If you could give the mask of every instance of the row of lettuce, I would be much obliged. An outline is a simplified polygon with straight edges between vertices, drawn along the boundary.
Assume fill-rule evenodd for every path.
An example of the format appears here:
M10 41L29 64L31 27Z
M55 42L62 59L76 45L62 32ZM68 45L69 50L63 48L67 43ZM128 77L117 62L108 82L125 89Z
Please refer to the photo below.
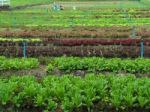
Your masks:
M15 70L30 69L38 67L39 65L38 59L30 58L24 59L26 58L7 58L3 56L1 56L0 59L0 71Z
M24 38L16 38L18 37L14 38L10 38L0 37L0 42L40 42L42 40L38 38L32 38L28 39Z
M38 44L40 43L34 44L30 44L28 43L26 48L26 56L29 57L53 57L67 56L85 57L93 56L102 57L108 57L112 58L115 57L132 58L136 58L140 56L141 51L140 46L127 46L117 45L113 45L105 46L107 45L89 46L68 46L57 46L53 45L45 46L45 44ZM22 57L24 56L23 51L23 44L21 43L15 43L15 45L16 46L10 46L14 43L7 43L7 46L3 43L0 50L0 55L7 56L13 57L11 56L18 57ZM148 46L144 46L144 57L150 57L150 47ZM32 46L29 46L30 45Z
M95 38L93 39L98 38L117 39L121 39L129 37L131 37L133 33L130 31L136 30L136 36L141 37L145 39L149 39L150 35L150 31L148 27L147 26L139 27L129 27L131 26L125 27L121 26L105 27L83 27L83 26L79 28L78 27L74 27L70 29L68 28L63 28L63 30L59 28L53 29L49 29L44 27L30 28L24 28L20 31L14 32L10 30L5 30L2 32L0 32L0 41L11 41L12 38L12 41L17 41L21 39L22 39L22 41L26 40L26 39L30 41L37 39L38 40L39 38L43 40L44 38L44 40L48 38L48 39L52 39L57 38L57 39L68 38Z
M46 27L78 27L84 26L85 27L92 27L96 26L97 27L101 27L122 26L135 26L140 27L145 25L149 26L150 24L150 19L148 18L134 18L130 19L120 18L97 18L91 19L87 18L83 19L85 18L72 19L68 18L67 19L63 18L54 19L50 19L48 23L45 23L46 17L48 16L36 17L36 19L32 19L35 18L35 17L31 17L33 18L31 19L26 17L30 17L27 15L22 16L18 15L21 16L17 18L19 18L15 24L12 24L12 19L9 19L7 22L1 21L0 22L1 27L13 27L11 26L20 27L22 26L27 27L39 27L37 26ZM6 18L10 18L10 16L7 16L6 14L1 16L5 18L1 18L3 19ZM51 18L50 16L49 18Z
M88 74L83 78L79 77L70 75L66 75L61 77L53 76L48 76L40 80L40 82L35 79L35 77L30 76L26 76L20 77L14 76L9 79L0 79L0 101L1 109L21 109L25 108L28 109L32 108L41 110L54 111L61 110L66 112L70 112L74 111L79 112L85 112L86 110L91 111L101 111L105 110L110 111L126 111L137 110L148 111L150 108L150 78L136 78L132 76L117 77L112 75L106 76L100 75Z
M76 70L87 70L89 72L101 72L105 71L112 72L118 72L135 73L150 73L150 59L139 58L135 59L130 59L112 58L108 58L90 57L86 57L82 58L78 57L57 57L59 58L55 58L48 66L48 71L50 72L56 69L67 72L72 72Z
M60 39L56 38L49 38L47 41L47 43L52 43L53 45L62 46L77 46L86 45L84 46L91 45L95 46L100 45L138 45L138 47L143 40L144 44L144 45L149 46L150 44L150 40L148 39L142 39L144 40L137 38L139 39L131 38L127 38L129 36L126 36L126 38L119 39L111 39L95 38L60 38L62 39L58 38Z
M111 59L107 58L93 57L83 57L85 58L77 57L63 57L65 56L61 57L51 58L49 65L47 67L47 72L51 73L52 72L57 69L58 70L63 71L67 73L69 73L73 72L77 70L82 70L90 72L113 72L117 73L121 72L130 73L150 73L150 59L143 58L131 59L112 58ZM39 67L39 63L38 59L30 58L12 58L0 57L0 71L11 70L31 69L34 68Z
M28 43L30 47L31 45L34 46L40 46L42 44L47 45L47 46L51 44L53 45L60 46L79 46L83 45L86 46L90 45L94 46L103 45L127 45L125 46L135 45L140 46L140 43L143 42L144 42L144 45L149 46L150 46L150 39L146 39L142 38L143 39L137 38L139 39L131 38L127 38L128 36L126 38L118 39L119 38L115 39L111 39L97 38L88 38L90 37L86 38L47 38L39 39L41 38L33 39L25 39L19 38L14 39L0 38L0 40L1 44L0 45L11 44L19 43L24 42Z

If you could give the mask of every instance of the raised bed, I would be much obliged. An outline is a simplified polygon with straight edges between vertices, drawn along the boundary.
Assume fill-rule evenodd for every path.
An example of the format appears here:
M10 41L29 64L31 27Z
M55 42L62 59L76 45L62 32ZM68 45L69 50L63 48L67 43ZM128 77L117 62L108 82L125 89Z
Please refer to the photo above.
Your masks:
M36 77L30 76L18 77L14 77L7 79L0 79L0 91L1 89L0 96L1 110L5 112L7 111L11 111L32 112L30 111L38 112L49 111L62 112L66 111L73 112L86 112L95 111L93 112L102 111L110 111L115 112L119 111L124 111L131 112L129 111L138 112L149 112L150 105L149 94L150 78L136 78L132 76L116 77L118 76L106 76L89 74L84 78L72 76L61 76L63 77L49 76L44 78L39 81L34 78Z
M28 46L27 49L27 56L31 57L32 56L38 56L36 57L43 56L61 56L65 55L70 56L93 56L110 57L139 57L140 55L140 47L134 46L125 46L117 45L101 46L103 45L95 46L61 46L55 46L51 45L49 46ZM17 46L10 46L8 47L1 47L0 51L0 55L11 56L23 56L23 51L21 47ZM149 46L145 46L145 50L144 56L146 57L150 57L150 48Z
M72 72L77 70L86 71L94 73L99 72L97 73L106 72L112 72L119 73L119 72L130 73L148 73L149 75L150 71L150 59L142 58L130 59L112 58L108 59L110 58L91 57L82 57L84 58L76 57L57 57L59 58L54 58L49 64L47 70L48 72L52 72L57 69L61 71L67 72L68 73L72 73Z
M33 41L29 39L28 41L18 41L14 42L8 41L2 41L0 42L0 46L11 46L20 45L24 42L25 42L30 46L48 46L52 45L59 46L82 46L80 45L86 46L91 45L95 46L102 45L114 45L131 46L140 46L141 42L144 42L145 47L146 46L150 46L150 39L133 38L128 38L118 39L114 39L100 38L102 39L96 38L44 38L42 39L37 39Z
M12 38L21 37L25 38L36 37L46 38L44 37L55 38L53 37L58 38L92 38L127 38L131 36L132 32L132 27L125 27L117 26L119 27L112 26L114 27L82 27L64 28L62 30L62 26L61 28L49 28L51 29L45 28L24 28L24 27L17 29L17 31L12 29L6 28L5 30L0 32L0 36L3 37ZM143 38L150 38L150 29L145 26L141 27L137 27L136 29L136 33L138 37L139 36Z
M108 39L104 38L100 39L96 38L61 38L63 39L59 38L60 39L56 38L49 38L48 37L47 42L51 43L55 45L70 46L74 46L89 45L96 45L94 46L99 45L123 45L132 46L130 45L135 46L139 46L142 41L143 41L146 46L149 46L150 44L150 40L148 39L135 39L131 38L123 39Z

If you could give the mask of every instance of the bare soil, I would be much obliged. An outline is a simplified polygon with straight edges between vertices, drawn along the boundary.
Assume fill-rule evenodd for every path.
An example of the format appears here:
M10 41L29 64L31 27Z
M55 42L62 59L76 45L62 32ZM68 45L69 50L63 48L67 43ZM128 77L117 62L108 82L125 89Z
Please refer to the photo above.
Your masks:
M51 75L61 76L67 74L71 74L77 76L83 77L87 74L90 73L94 73L96 75L102 74L107 75L111 75L122 76L133 75L137 77L137 78L144 77L150 77L150 74L149 73L145 74L138 73L134 74L131 74L123 72L115 73L106 71L104 72L89 72L85 70L76 70L72 72L67 72L61 71L57 69L56 68L53 72L49 73L46 71L46 67L48 66L45 65L40 65L39 67L34 69L29 70L25 70L11 71L13 70L7 71L2 71L0 72L0 76L5 78L8 77L8 78L12 76L19 76L30 75L34 76L38 79L40 80L42 78L46 76Z
M2 77L9 77L14 75L17 76L31 75L36 77L40 79L41 78L47 75L46 70L46 66L44 65L40 65L39 67L34 69L29 70L25 70L11 71L13 70L7 71L1 71L0 74Z

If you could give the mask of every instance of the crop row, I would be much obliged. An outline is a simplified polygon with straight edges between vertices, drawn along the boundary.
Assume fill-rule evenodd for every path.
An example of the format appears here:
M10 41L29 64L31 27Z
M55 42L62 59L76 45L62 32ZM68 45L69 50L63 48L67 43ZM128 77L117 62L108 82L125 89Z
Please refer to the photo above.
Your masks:
M88 18L92 19L99 18L114 18L114 17L118 18L122 18L126 19L131 18L149 18L150 16L150 14L135 14L133 15L129 14L131 15L120 14L116 14L112 15L114 14L110 14L102 15L104 14L98 15L100 14L96 14L94 15L89 15L91 16L87 15L79 15L65 16L61 15L63 16L52 16L51 19L65 19L69 18L74 19L84 19Z
M133 60L131 59L125 59L115 58L109 59L105 58L93 57L86 57L82 58L76 57L57 57L59 58L54 58L50 63L47 68L47 72L52 73L55 69L65 72L73 72L77 70L82 70L90 72L112 72L119 73L117 72L134 73L150 73L150 59L144 59L138 58ZM25 59L13 58L14 59L10 58L0 57L0 71L12 70L16 70L29 69L35 68L39 66L39 63L37 59L33 59L29 58Z
M38 38L32 38L28 39L24 38L6 38L0 37L0 41L1 43L4 42L39 42L42 41Z
M45 46L41 45L43 46L27 46L26 55L29 57L37 56L35 57L44 56L61 56L65 55L70 56L82 56L80 57L87 56L92 56L109 57L139 57L140 55L140 47L136 46L123 46L119 45L99 46L55 46L51 45L49 46ZM16 56L18 57L23 56L23 51L22 47L16 46L2 46L0 50L0 55L11 56ZM150 48L149 46L145 46L144 49L144 56L146 57L150 57Z
M60 28L53 29L55 28L49 29L41 29L36 28L34 29L28 29L24 28L19 30L21 31L14 31L16 32L7 29L1 32L0 31L0 35L1 37L14 38L18 37L25 38L29 38L33 37L35 38L40 37L47 38L45 37L52 38L126 38L131 37L131 36L135 31L135 35L144 38L148 38L150 37L150 33L149 28L145 27L142 28L138 27L134 29L135 28L129 27L123 27L119 26L117 27L99 27L101 28L95 27L90 27L92 28L86 27L78 27L68 28L58 29Z
M6 42L4 39L0 44L0 46L14 46L19 45L20 47L22 42L26 42L28 45L29 46L47 46L51 45L60 46L87 46L91 45L95 46L102 45L120 45L125 46L123 45L130 46L140 46L140 43L143 42L144 42L145 47L146 46L150 46L150 39L131 38L119 39L106 39L102 38L104 39L94 38L76 38L78 39L72 38L44 38L43 40L41 39L34 39L36 40L28 39L22 39L16 40L10 39L6 39Z
M21 15L16 14L17 18L13 24L12 19L14 17L10 17L9 13L8 15L4 14L6 15L2 15L2 18L0 18L2 20L5 18L8 18L8 21L1 21L0 22L1 27L6 27L4 26L13 27L23 27L21 26L30 27L36 27L40 26L47 27L70 27L87 26L94 26L98 27L109 26L137 26L150 25L150 19L148 18L131 18L133 19L116 18L115 17L113 18L80 18L76 19L68 18L67 19L63 18L53 19L48 19L51 18L46 16L40 15L42 16L36 15L36 17L32 17L26 14L25 15L21 14ZM15 14L14 15L15 17Z
M58 15L52 14L51 19L65 19L69 18L74 19L81 19L86 18L87 20L87 18L91 19L100 18L122 18L126 19L131 18L146 18L150 17L150 13L149 11L145 12L139 12L141 13L135 12L137 13L132 13L125 11L127 12L121 11L123 12L100 12L95 10L95 12L87 13L88 14L81 12L83 13L74 13L76 14L69 13L65 15L65 14Z
M78 26L129 26L138 25L142 26L145 25L149 25L150 19L149 20L150 15L149 10L148 8L146 12L146 9L139 11L135 12L137 11L133 9L129 10L118 9L118 11L116 14L115 10L107 10L98 8L82 9L74 11L75 10L70 10L58 11L56 14L56 11L52 11L52 10L48 8L36 7L37 8L23 10L3 11L0 14L0 20L3 20L7 18L7 21L0 21L0 26L3 27L9 26L10 27L18 26L20 27L25 26L30 27L37 26L35 27L44 26L52 27L57 26L65 27Z
M89 45L96 45L94 46L99 45L141 45L139 44L143 41L145 45L149 46L150 44L150 40L147 39L143 40L134 38L120 39L101 39L95 38L97 39L93 38L77 38L79 39L73 38L60 38L62 39L58 38L60 39L56 38L49 38L47 42L51 43L55 45L70 46L74 46Z
M65 111L66 112L80 112L103 111L125 111L148 112L148 109L150 109L150 82L150 78L142 78L138 79L134 77L130 76L119 77L113 76L106 76L100 75L96 76L92 74L87 74L84 78L72 76L61 76L63 77L50 76L46 77L39 82L35 78L31 76L17 77L12 77L9 79L0 79L0 100L1 110L7 111L7 109L12 110L21 111L25 109L29 111L32 109L37 110L37 112L43 112L45 109L45 112L52 111L61 112Z
M29 13L26 9L26 11L16 11L12 12L16 15L19 15L17 14L21 13L24 15L22 16L32 14L32 18L33 17L37 18L37 15L41 16L42 15L46 17L46 16L51 18L49 19L66 19L68 18L73 19L71 18L76 19L81 19L86 18L87 20L87 18L91 19L94 18L92 19L99 18L109 18L107 17L114 18L127 18L125 19L130 18L148 18L150 16L150 12L149 9L148 9L144 11L142 9L138 11L139 10L131 9L109 9L111 10L105 9L100 9L96 8L96 9L91 8L89 9L82 9L74 11L72 10L68 10L62 11L55 13L57 12L48 9L48 10L41 9L41 10L39 9L35 11L35 8L34 10L30 10L30 11ZM2 12L2 15L4 15L6 14ZM7 14L10 14L8 11ZM50 15L47 15L48 14Z
M19 70L26 69L30 69L38 67L39 63L37 59L29 58L25 59L23 58L8 58L1 56L0 59L0 71L9 70Z
M125 59L115 58L109 59L105 58L93 57L86 57L82 58L76 57L57 57L59 58L55 58L49 65L47 69L48 72L50 72L54 70L55 69L59 69L57 70L68 72L72 72L76 70L87 70L89 72L101 72L105 71L112 72L118 72L135 73L150 73L150 59L143 59L139 58L135 59Z
M146 18L150 17L150 13L148 8L147 11L135 11L134 9L130 10L122 9L119 11L117 11L113 9L111 9L111 11L106 10L108 9L94 9L96 10L91 9L91 10L87 12L87 9L83 10L81 8L79 12L79 10L75 12L73 11L65 11L60 13L58 12L59 14L54 13L56 12L50 12L51 16L51 19L68 19L66 18L75 19L81 19L86 18L87 20L87 18L91 19L100 18L126 18L124 19L133 18ZM33 16L37 15L36 14L34 11ZM40 12L39 14L41 14Z

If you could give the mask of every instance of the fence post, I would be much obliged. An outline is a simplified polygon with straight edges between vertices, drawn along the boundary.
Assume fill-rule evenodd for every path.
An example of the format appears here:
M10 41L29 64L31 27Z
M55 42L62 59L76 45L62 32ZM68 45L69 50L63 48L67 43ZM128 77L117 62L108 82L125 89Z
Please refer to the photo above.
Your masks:
M144 41L145 40L141 39L141 58L145 57L144 56Z
M26 57L26 42L23 42L23 55L25 59Z

